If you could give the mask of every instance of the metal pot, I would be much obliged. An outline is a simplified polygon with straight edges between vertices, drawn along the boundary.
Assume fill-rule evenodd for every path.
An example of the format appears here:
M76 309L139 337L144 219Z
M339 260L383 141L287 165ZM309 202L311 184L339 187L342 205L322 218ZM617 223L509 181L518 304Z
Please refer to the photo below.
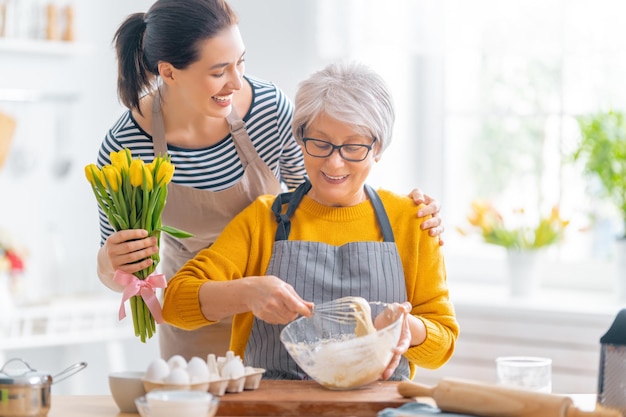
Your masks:
M50 409L50 388L52 384L61 381L83 369L88 365L84 361L72 365L54 376L34 370L23 360L16 357L7 361L0 370L0 417L45 417ZM18 369L10 370L6 366L13 362L21 362L22 366Z

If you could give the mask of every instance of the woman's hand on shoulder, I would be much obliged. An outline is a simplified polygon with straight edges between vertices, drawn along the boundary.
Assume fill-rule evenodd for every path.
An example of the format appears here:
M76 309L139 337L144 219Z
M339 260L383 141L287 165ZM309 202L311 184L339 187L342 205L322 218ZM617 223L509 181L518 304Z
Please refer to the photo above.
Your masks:
M438 237L440 246L443 246L444 242L442 238L442 235L445 229L441 217L439 216L440 206L438 200L425 194L418 187L409 193L409 197L414 201L416 205L425 204L417 213L417 217L422 218L431 215L431 218L425 220L421 226L422 230L428 230L429 235L433 237Z

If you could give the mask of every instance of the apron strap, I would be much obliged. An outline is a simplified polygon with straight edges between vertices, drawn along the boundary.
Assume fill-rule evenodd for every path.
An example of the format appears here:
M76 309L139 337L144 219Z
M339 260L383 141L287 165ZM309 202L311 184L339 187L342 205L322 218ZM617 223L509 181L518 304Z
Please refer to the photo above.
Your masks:
M275 236L275 241L288 240L291 224L290 219L304 196L311 188L311 184L307 177L304 182L295 191L281 194L277 196L272 205L272 210L278 224L277 230ZM385 209L380 198L374 189L365 183L365 189L374 208L375 213L383 235L383 242L395 242L395 238ZM282 214L282 205L289 204L286 213Z
M226 117L235 147L244 169L247 167L248 163L254 159L258 155L247 132L245 123L241 118L232 104L231 113Z
M377 219L382 231L384 240L386 242L395 242L395 238L385 209L380 198L374 189L370 185L365 184L365 189L370 198L370 200L374 208Z
M275 237L275 241L287 240L290 233L290 218L293 214L304 196L311 188L311 183L305 176L305 181L292 192L282 193L277 196L272 205L272 210L278 223L278 225ZM285 214L282 213L282 205L287 204L288 202L288 207Z
M152 108L152 119L151 123L153 144L155 156L163 156L167 155L167 144L165 138L164 125L160 102L160 92L158 86L153 99Z

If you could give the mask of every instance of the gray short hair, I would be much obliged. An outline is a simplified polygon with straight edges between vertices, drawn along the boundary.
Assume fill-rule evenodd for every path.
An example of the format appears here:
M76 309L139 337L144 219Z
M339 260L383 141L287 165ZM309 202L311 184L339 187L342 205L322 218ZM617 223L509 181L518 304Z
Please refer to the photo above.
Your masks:
M380 156L390 143L395 119L395 114L392 97L386 84L382 77L366 65L355 63L333 63L314 73L310 77L299 84L295 100L295 110L292 125L292 130L295 138L300 144L305 127L322 114L324 114L354 127L362 134L375 137L379 143L375 156Z

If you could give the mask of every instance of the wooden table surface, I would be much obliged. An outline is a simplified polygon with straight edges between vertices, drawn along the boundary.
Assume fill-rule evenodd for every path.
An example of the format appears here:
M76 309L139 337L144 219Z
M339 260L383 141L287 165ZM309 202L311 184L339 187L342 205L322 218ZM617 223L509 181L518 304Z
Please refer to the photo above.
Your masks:
M415 400L402 398L397 392L397 382L377 382L361 389L345 391L332 391L324 388L313 381L278 381L262 380L258 389L239 393L228 393L221 397L217 416L235 417L294 416L368 416L376 416L379 410L390 407L398 407L407 402ZM127 413L120 413L111 396L107 395L57 396L51 395L51 407L47 417L135 417L139 414Z
M80 395L74 396L64 395L56 396L52 393L51 398L51 406L47 417L137 417L139 414L120 413L118 408L110 395Z
M395 408L415 399L403 399L397 393L397 382L378 382L362 389L350 391L330 391L311 381L275 381L263 380L257 390L226 394L220 398L220 404L216 416L233 417L302 416L364 417L377 415L378 411L388 407ZM136 413L120 413L111 396L105 395L56 396L51 394L51 407L47 417L138 417ZM570 396L581 410L590 411L595 408L595 394L579 394ZM431 398L418 398L417 401L433 403Z

